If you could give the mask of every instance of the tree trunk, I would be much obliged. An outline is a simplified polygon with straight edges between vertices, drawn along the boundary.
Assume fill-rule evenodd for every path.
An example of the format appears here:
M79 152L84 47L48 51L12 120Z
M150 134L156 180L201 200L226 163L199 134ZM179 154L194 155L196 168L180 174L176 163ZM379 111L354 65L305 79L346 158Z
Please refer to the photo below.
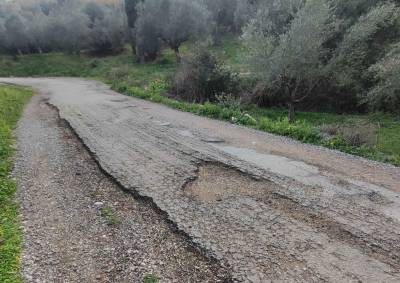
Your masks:
M293 101L290 101L288 104L289 109L288 112L288 117L289 123L293 123L295 120L295 106Z
M131 42L131 44L132 54L136 56L137 55L136 44L135 42Z
M178 64L181 63L182 58L181 57L179 50L179 47L174 47L173 49L175 53L176 61Z

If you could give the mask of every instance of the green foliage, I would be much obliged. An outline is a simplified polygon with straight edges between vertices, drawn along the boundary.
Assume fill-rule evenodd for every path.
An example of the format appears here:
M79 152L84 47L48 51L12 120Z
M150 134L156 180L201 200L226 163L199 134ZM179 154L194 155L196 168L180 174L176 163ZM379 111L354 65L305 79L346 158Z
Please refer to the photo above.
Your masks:
M102 5L96 4L98 8L85 11L91 20L89 24L90 29L88 33L89 38L88 43L89 49L93 52L105 54L104 53L118 52L123 49L127 35L127 28L125 20L120 11ZM90 2L88 5L90 6L94 2Z
M172 49L176 54L178 62L180 60L179 49L182 43L192 38L199 38L200 36L208 34L209 28L209 14L207 10L199 1L189 0L148 0L138 5L138 18L136 24L136 29L137 51L142 61L150 61L155 60L161 47L161 41Z
M102 208L100 212L101 215L105 220L107 224L107 225L111 226L115 226L120 224L121 222L121 220L115 215L114 211L110 208Z
M143 279L143 283L158 283L160 280L161 279L157 276L153 274L146 274Z
M389 2L377 6L373 8L367 13L359 18L348 30L344 35L343 41L339 45L336 57L333 61L335 65L335 73L340 83L344 85L349 86L359 93L365 92L365 87L371 79L367 69L379 59L382 55L382 51L385 45L390 44L393 37L399 34L398 31L395 31L397 22L400 16L400 11L393 2Z
M125 11L127 15L128 26L133 29L135 26L135 25L137 18L137 13L136 6L143 0L124 0L125 6Z
M297 121L294 123L290 123L287 117L273 121L267 118L262 118L260 122L257 126L258 129L275 134L287 136L300 141L307 143L320 144L322 139L320 134L317 129L304 121Z
M12 54L40 53L44 52L59 51L71 53L89 49L98 52L107 52L121 49L125 42L127 29L126 19L120 10L108 5L91 2L84 5L84 1L52 1L53 3L42 1L35 1L31 4L13 7L10 5L0 3L0 38L4 38L0 43L0 50Z
M245 29L244 37L251 54L251 58L256 72L268 89L270 94L279 93L291 107L313 93L314 90L321 80L324 70L324 59L329 52L324 43L333 35L335 20L328 0L307 0L303 6L301 1L288 1L274 0L259 9L256 16ZM293 118L289 111L289 120Z
M0 86L0 257L1 261L0 268L0 282L21 282L18 272L19 270L19 258L21 247L21 232L19 227L18 214L18 206L14 200L14 196L16 189L16 185L10 176L12 165L11 160L14 150L12 146L14 142L12 132L22 112L24 106L32 95L31 91L27 89L23 89L5 86Z
M17 76L21 77L28 76L38 77L49 76L59 76L82 77L101 78L111 84L115 82L123 80L131 86L145 86L151 81L158 79L164 79L175 72L176 64L172 54L166 52L162 63L155 62L155 63L143 65L136 62L135 58L130 54L121 54L117 56L99 57L94 57L82 55L68 55L59 53L41 54L28 55L20 56L16 59L10 56L0 56L0 77Z
M386 56L380 61L371 67L370 71L374 73L375 77L378 82L370 91L365 98L365 100L373 110L383 110L395 113L400 114L400 43L393 46Z
M291 105L305 101L319 103L322 97L333 97L328 100L341 99L345 103L352 104L353 111L357 106L356 101L363 102L358 98L369 92L375 98L384 97L391 102L375 103L375 109L382 110L389 110L386 106L396 99L396 88L385 79L392 75L384 72L376 73L376 63L380 61L381 65L395 59L393 53L388 52L386 59L382 59L392 43L397 42L400 34L400 9L394 1L367 0L341 1L326 0L322 1L310 0L280 0L264 1L260 0L254 16L244 30L244 38L250 52L250 58L256 73L266 88L261 94L266 97L260 101L274 101ZM325 91L321 95L320 90Z
M191 102L198 102L203 103L207 101L215 102L218 96L225 95L236 95L238 90L238 76L221 63L207 51L201 49L192 57L181 64L175 77L175 81L174 90L177 96L186 101Z

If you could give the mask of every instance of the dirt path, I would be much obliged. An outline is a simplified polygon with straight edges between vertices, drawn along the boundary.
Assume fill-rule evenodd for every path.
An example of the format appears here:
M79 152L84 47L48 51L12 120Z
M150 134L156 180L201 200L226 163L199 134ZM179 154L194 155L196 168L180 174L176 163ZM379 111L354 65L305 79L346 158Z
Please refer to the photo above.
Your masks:
M161 214L148 202L134 199L132 195L124 192L108 177L103 174L88 153L67 126L59 121L56 110L47 105L45 97L36 95L28 106L17 130L19 144L14 173L19 185L18 198L21 205L22 220L24 232L24 243L22 261L22 275L26 282L143 282L144 276L152 274L161 278L163 282L224 282L227 277L227 272L208 260L188 244L187 240L176 232Z
M237 281L256 282L281 281L326 282L400 282L400 169L394 167L299 143L283 138L169 109L163 106L116 94L100 83L74 79L8 79L9 82L29 85L50 96L50 103L59 109L61 117L67 121L90 150L103 169L127 189L151 200L168 215L170 220L206 253L232 268L232 275Z

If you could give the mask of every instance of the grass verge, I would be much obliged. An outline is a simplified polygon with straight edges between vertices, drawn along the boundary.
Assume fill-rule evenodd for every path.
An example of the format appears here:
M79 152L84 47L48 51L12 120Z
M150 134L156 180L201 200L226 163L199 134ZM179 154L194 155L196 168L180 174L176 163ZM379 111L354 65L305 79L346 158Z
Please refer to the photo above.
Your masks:
M9 177L12 169L12 163L11 158L14 152L14 140L12 132L22 112L25 105L33 94L31 90L27 89L0 85L0 264L0 282L21 282L19 275L19 260L21 240L21 232L19 227L18 212L18 206L14 198L16 187L15 182Z

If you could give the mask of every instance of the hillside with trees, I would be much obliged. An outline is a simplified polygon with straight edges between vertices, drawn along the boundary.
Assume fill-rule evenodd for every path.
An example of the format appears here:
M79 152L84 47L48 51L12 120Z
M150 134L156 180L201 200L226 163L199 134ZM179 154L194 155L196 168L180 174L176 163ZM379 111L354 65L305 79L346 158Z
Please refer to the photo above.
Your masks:
M206 107L221 107L229 110L215 110L211 116L254 127L274 133L287 135L297 139L396 164L400 163L400 150L395 144L400 106L400 9L398 1L376 0L144 0L107 1L38 0L34 1L0 2L0 52L4 54L0 62L2 76L47 75L65 75L95 77L106 81L119 91L148 99L147 91L156 89L161 98L154 98L160 102L166 99ZM367 125L355 134L354 126L362 120ZM328 118L314 119L315 115Z

